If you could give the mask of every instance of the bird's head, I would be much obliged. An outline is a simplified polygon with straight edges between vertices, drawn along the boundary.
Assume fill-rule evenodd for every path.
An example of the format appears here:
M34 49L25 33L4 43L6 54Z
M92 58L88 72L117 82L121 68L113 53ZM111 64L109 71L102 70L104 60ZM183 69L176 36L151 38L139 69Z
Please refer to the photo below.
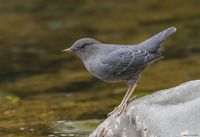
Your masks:
M95 53L95 51L97 48L98 46L96 45L101 43L100 42L94 39L90 38L84 38L80 39L74 42L74 43L70 48L62 50L64 52L69 51L73 52L82 59L84 60L90 55L93 53Z

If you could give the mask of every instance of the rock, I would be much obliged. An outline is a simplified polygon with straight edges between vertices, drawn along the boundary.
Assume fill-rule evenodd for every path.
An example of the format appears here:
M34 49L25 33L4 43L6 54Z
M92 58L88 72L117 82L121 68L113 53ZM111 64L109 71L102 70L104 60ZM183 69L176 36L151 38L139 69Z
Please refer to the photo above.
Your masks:
M47 136L58 137L58 136L61 137L84 137L88 136L91 131L95 129L95 127L103 120L92 119L94 120L89 120L73 121L65 121L63 120L59 121L55 121L51 123L50 128L52 132L52 133Z
M123 112L121 116L116 117L114 114L107 118L89 137L182 137L189 137L200 136L200 80L195 81L191 81L183 84L176 87L160 91L133 101L129 104L126 112Z

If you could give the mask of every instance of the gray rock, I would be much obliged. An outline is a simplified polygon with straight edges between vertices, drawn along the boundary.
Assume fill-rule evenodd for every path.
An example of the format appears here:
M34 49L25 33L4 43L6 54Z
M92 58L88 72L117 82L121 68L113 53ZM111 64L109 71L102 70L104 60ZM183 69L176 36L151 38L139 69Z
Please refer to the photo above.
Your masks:
M195 81L191 81L183 84L176 87L160 91L136 100L130 103L128 107L126 112L124 112L120 117L115 117L114 114L107 118L89 137L196 137L200 137L200 80Z

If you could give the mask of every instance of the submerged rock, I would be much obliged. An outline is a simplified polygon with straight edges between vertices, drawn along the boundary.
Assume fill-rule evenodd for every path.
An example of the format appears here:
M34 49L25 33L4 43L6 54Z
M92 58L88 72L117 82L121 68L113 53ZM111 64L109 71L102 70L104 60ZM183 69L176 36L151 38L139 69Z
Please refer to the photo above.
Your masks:
M94 128L103 120L99 120L95 119L94 120L90 120L74 121L56 121L52 123L51 128L52 133L47 136L54 137L59 137L57 136L62 137L87 137L92 130L94 130Z
M183 137L200 136L200 79L195 81L191 81L183 84L176 87L160 91L136 100L130 103L128 107L126 112L125 112L120 116L116 117L114 114L109 117L89 136L92 137L179 137Z

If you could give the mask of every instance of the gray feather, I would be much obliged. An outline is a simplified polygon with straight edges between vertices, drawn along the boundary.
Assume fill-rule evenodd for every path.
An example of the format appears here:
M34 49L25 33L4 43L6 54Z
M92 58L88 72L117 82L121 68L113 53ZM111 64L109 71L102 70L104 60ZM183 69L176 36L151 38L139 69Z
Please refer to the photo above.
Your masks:
M175 32L176 32L176 28L174 27L170 27L172 28L169 28L157 34L141 43L140 43L137 45L139 49L148 51L149 52L153 52L151 53L159 51L160 47L161 47L165 40L166 39Z
M130 73L132 72L136 72L136 71L144 68L145 67L157 58L160 56L152 54L151 54L146 51L140 50L135 50L131 49L133 50L118 50L103 58L102 59L102 63L108 65L112 71L112 73L117 75Z

